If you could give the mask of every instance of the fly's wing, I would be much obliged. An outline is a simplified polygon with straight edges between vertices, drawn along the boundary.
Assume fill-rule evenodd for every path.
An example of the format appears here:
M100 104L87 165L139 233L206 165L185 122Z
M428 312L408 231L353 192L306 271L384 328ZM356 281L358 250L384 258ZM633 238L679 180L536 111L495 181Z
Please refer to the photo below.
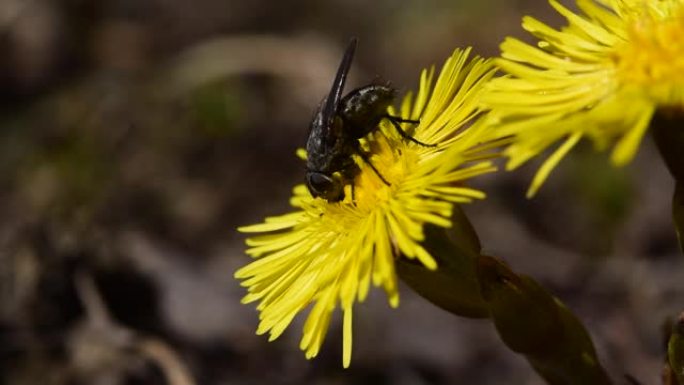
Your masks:
M352 62L357 43L357 39L353 38L350 42L346 50L339 67L330 91L320 111L323 125L329 127L332 123L337 111L338 106L342 97L342 94L347 76Z
M335 155L339 156L337 147L340 146L345 139L339 131L341 127L336 127L335 122L345 83L351 65L357 42L355 37L350 42L345 52L337 72L330 92L316 111L310 126L310 131L306 146L307 154L307 168L311 170L320 171L326 171L330 167L330 163L333 159Z

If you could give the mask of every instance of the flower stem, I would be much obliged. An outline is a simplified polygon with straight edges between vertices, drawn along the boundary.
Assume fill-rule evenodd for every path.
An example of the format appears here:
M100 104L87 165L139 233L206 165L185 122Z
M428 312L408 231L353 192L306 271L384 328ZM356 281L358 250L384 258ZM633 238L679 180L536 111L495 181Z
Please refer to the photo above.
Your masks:
M669 368L676 379L676 381L671 381L675 384L684 384L684 313L682 313L674 326L668 342L668 358Z
M502 261L492 257L482 256L478 260L478 273L483 294L490 307L491 317L502 340L510 349L524 355L536 371L551 385L606 385L612 383L598 360L591 338L579 319L557 298L548 293L541 285L528 276L516 274Z
M528 276L515 274L502 260L481 255L480 245L477 235L464 214L459 209L452 217L453 228L445 229L427 226L424 245L438 263L438 270L431 271L402 257L398 259L396 265L399 276L419 294L438 306L456 315L471 318L489 318L494 324L504 344L513 351L523 355L539 375L550 385L610 385L611 381L598 360L591 338L579 319L557 298L548 293L541 285Z
M673 220L680 244L680 248L684 251L684 241L682 233L684 232L684 123L684 111L680 109L662 109L657 111L651 123L651 129L654 140L659 151L668 169L675 180L675 191L673 196L672 207Z
M440 267L435 271L430 271L421 264L402 257L395 262L398 276L420 295L439 307L455 315L471 318L489 318L489 309L480 292L476 269L476 263L480 250L480 243L474 230L459 207L454 207L455 211L451 218L453 225L450 229L445 229L434 226L426 226L425 233L426 238L425 245Z

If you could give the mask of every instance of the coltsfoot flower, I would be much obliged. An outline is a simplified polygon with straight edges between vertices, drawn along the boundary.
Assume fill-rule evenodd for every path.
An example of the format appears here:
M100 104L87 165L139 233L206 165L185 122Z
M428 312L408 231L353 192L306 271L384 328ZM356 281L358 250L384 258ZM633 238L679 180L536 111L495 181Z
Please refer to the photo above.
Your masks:
M467 179L496 170L489 159L498 143L481 143L484 125L471 123L480 113L479 100L484 85L495 72L492 62L478 57L468 60L469 50L456 50L445 63L433 86L434 69L422 71L417 97L407 94L397 112L390 108L390 114L420 121L419 125L404 124L404 130L423 143L438 144L434 147L424 146L402 139L384 119L379 128L360 141L373 165L389 184L385 184L364 160L355 159L360 168L352 186L345 186L345 200L332 203L320 198L313 198L304 184L296 186L290 202L295 211L284 215L266 218L263 223L239 228L240 232L256 234L247 239L247 254L257 259L234 274L249 291L242 303L258 302L260 318L257 334L269 333L271 341L281 335L296 315L311 305L300 345L307 358L315 357L319 352L335 309L339 306L343 313L343 365L348 368L351 358L352 336L352 310L354 303L365 301L371 285L383 288L392 307L399 306L399 296L394 261L397 257L415 259L429 269L438 269L437 263L422 243L424 239L423 227L428 224L449 228L453 205L485 197L483 193L463 185Z
M684 0L576 0L580 13L573 12L555 0L550 0L550 5L567 20L567 27L557 30L531 17L523 18L523 28L539 39L537 47L509 37L501 44L502 56L496 64L509 75L492 80L490 90L484 98L486 105L492 108L490 117L496 128L496 136L514 136L514 142L504 153L510 158L507 168L513 169L557 143L561 143L539 170L527 194L533 195L560 160L584 137L590 138L600 150L614 145L611 158L614 165L623 165L633 158L656 110L684 107Z

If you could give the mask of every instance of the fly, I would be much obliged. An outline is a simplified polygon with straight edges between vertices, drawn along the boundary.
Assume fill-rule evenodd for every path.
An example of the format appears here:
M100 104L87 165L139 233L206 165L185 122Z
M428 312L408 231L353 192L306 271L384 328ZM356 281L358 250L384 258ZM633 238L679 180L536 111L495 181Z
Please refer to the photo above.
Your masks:
M316 111L310 126L310 131L306 145L307 160L306 184L312 196L323 198L330 202L338 202L344 198L344 186L353 182L360 169L353 158L354 154L360 156L386 185L391 185L371 163L368 156L361 147L359 140L377 128L382 119L387 119L403 138L423 146L435 147L435 145L422 143L403 131L399 123L409 123L416 124L420 121L404 119L389 115L387 109L395 98L397 91L387 85L372 84L355 89L342 98L342 94L347 76L350 69L358 39L354 38L348 45L338 69L329 94L324 98Z

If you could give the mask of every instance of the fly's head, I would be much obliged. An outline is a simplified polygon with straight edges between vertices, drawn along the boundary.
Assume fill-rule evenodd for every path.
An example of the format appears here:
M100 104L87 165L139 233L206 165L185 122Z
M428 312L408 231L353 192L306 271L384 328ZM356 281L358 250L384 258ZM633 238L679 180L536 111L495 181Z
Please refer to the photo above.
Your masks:
M311 194L315 197L319 197L331 202L338 202L344 198L344 182L338 173L335 173L331 175L316 171L307 171L306 176L306 184Z

